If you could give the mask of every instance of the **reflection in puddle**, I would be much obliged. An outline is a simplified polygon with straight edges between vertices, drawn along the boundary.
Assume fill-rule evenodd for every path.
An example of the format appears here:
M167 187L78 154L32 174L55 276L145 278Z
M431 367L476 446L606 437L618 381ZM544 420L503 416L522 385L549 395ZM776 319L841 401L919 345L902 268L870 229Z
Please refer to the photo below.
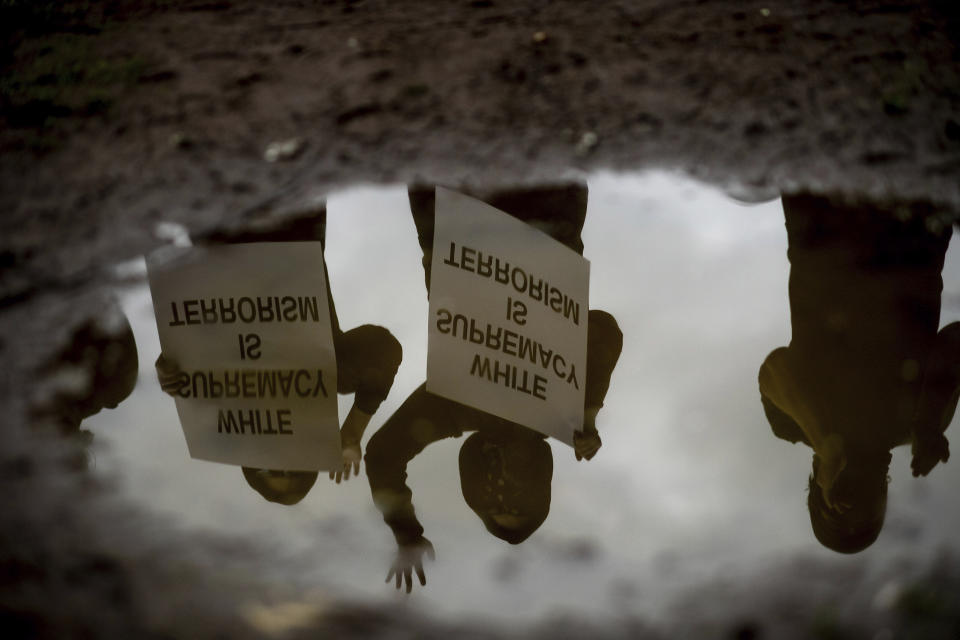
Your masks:
M38 374L49 382L36 389L30 402L31 419L39 423L52 424L66 437L89 441L91 435L83 421L105 409L113 409L130 396L138 380L138 353L133 331L124 313L113 299L103 298L101 312L76 326L65 340L65 347L38 368ZM86 464L86 458L75 461L81 467Z
M824 548L811 531L810 513L834 509L854 518L825 518L828 536L854 529L863 547L863 521L878 539L855 558L882 576L905 564L918 570L941 548L953 549L960 516L952 491L958 484L957 465L938 465L927 478L911 478L911 461L923 471L943 455L937 433L956 400L952 329L941 329L959 318L960 263L946 249L947 231L902 248L898 243L911 235L891 230L866 213L830 211L802 199L745 207L694 183L658 173L634 177L598 176L590 180L585 220L556 229L591 261L590 308L607 311L623 332L622 354L606 366L611 381L595 423L603 445L586 465L565 445L535 437L514 452L503 433L429 442L481 428L488 418L429 400L422 388L427 358L425 269L429 264L422 217L412 221L406 188L355 189L328 199L326 261L340 326L382 325L403 347L403 360L363 439L369 454L359 477L336 484L323 475L294 507L274 505L248 489L236 468L189 459L173 402L161 392L152 364L161 352L147 286L131 286L120 296L139 348L140 380L128 401L83 423L93 432L97 474L117 476L123 494L193 531L213 531L264 541L274 552L272 571L343 596L379 601L394 596L383 579L394 567L396 542L427 540L436 551L427 583L410 604L440 615L530 621L561 609L595 617L628 613L656 617L668 603L712 579L741 580L799 556L847 567L852 560ZM513 482L518 504L497 511L488 505L491 483L507 491ZM810 443L819 453L808 495L811 449L770 437L771 426L778 437ZM487 531L523 531L523 545L508 545ZM903 446L913 423L921 443L919 461ZM402 575L430 552L421 543L416 557L399 566ZM827 484L830 503L805 506ZM385 488L391 499L371 501L371 485ZM507 463L515 455L526 461L516 476ZM877 526L881 491L886 505L882 533ZM481 480L459 485L465 466ZM905 275L887 267L905 260L912 266ZM945 254L943 306L937 285ZM857 492L882 476L866 499ZM351 399L340 397L341 415L349 414ZM828 434L843 434L843 449L837 448Z
M938 333L942 287L941 272L952 228L935 225L936 220L908 210L898 218L872 210L834 206L826 199L795 195L783 198L791 266L790 291L792 334L790 346L774 350L765 361L758 376L764 410L775 436L790 442L802 442L815 451L807 500L812 526L819 542L836 551L853 554L870 546L879 535L885 519L890 450L899 445L911 446L913 475L927 475L939 461L946 462L950 453L943 433L952 419L957 404L960 324L952 323Z

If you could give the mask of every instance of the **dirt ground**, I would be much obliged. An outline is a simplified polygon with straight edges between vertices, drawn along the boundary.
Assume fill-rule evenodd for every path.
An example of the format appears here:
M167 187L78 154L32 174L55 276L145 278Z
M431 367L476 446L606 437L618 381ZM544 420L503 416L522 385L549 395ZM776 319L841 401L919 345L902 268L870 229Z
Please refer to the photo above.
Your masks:
M26 433L23 411L37 354L51 350L80 306L96 304L81 291L118 261L141 255L161 242L156 224L173 221L197 232L289 211L342 186L362 182L405 182L417 176L446 183L535 181L571 171L673 169L702 178L747 199L805 190L865 198L928 201L954 216L960 203L960 22L952 2L862 1L649 0L600 2L528 0L345 0L337 1L171 0L50 3L6 0L0 3L0 244L0 350L6 366L0 378L6 412L2 480L9 499L1 528L3 547L21 549L4 559L4 589L17 585L16 606L29 612L44 596L22 585L53 585L66 607L54 621L6 613L13 602L5 590L3 619L24 635L61 632L80 620L95 632L163 629L164 609L147 603L152 580L162 575L170 607L213 585L179 580L164 562L178 543L161 550L132 545L139 569L131 574L108 555L117 535L100 517L118 508L72 473L59 473L65 452ZM373 636L388 633L394 620L346 613L328 620L329 630L367 620ZM222 633L221 599L216 596L206 613ZM272 142L295 140L274 162L265 157ZM90 612L88 602L114 602L109 617ZM139 594L143 601L128 602L123 593ZM607 629L611 637L637 630Z
M322 2L188 1L52 3L8 0L0 109L0 198L3 250L2 298L16 300L38 287L84 279L109 262L143 253L157 242L153 230L159 220L179 222L194 230L295 206L305 198L360 181L399 182L421 175L445 182L534 180L571 170L675 168L746 194L766 195L806 189L960 204L960 88L956 11L950 3L673 1L612 2L467 0L438 3L431 0ZM294 138L302 144L289 160L270 163L263 158L269 144Z

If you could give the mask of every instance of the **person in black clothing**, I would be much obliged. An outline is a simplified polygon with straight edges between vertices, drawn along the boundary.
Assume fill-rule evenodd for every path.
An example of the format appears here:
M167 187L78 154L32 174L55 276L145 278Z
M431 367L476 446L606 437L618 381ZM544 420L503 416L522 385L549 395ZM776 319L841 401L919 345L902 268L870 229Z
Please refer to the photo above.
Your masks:
M329 285L327 292L337 369L337 391L341 394L354 393L354 402L340 430L343 455L343 469L330 472L330 478L338 483L350 478L351 473L359 474L361 457L361 440L371 418L388 394L402 359L402 348L394 336L383 326L362 325L345 332L340 328ZM307 212L293 219L285 219L279 223L237 232L213 232L200 240L205 244L311 241L325 242L326 205L317 210ZM297 504L309 491L317 479L318 472L271 470L243 467L243 475L249 485L269 501L287 505ZM162 388L173 395L186 381L185 374L161 355L156 364Z
M399 550L386 580L394 579L396 587L411 590L414 571L424 585L423 556L434 558L434 548L416 517L410 488L406 484L406 465L431 442L473 431L461 448L459 458L461 489L466 503L478 515L490 533L512 544L519 544L539 528L549 513L553 464L552 453L545 436L526 427L431 393L422 384L371 438L365 459L373 500L393 532ZM482 200L542 230L577 252L582 253L581 231L586 211L586 186L575 182L549 186L478 194ZM593 309L588 314L588 345L584 426L574 437L576 458L591 460L602 445L595 423L622 348L622 334L612 315ZM426 285L429 295L435 200L433 186L416 185L409 188L411 207L422 251Z
M800 195L783 197L791 267L789 290L793 336L790 345L773 350L760 368L759 383L763 407L775 436L793 442L803 442L814 450L808 502L813 531L821 544L841 553L855 553L871 545L879 535L886 511L887 475L893 446L911 444L913 475L925 475L950 456L945 431L956 408L960 378L960 323L954 323L938 331L944 257L952 228L937 224L937 218L919 207L901 208L899 217L873 207L844 206L822 197Z
M412 570L416 568L421 584L425 584L422 555L433 556L432 543L425 537L412 505L412 492L406 483L408 463L428 445L441 439L460 436L469 431L474 431L463 444L459 457L461 488L466 503L480 518L490 533L512 544L518 544L530 536L545 520L549 512L553 462L551 450L544 435L520 425L451 400L429 393L422 384L371 438L365 459L373 500L393 532L398 546L398 554L387 580L395 577L397 589L404 578L408 592L412 585ZM592 459L601 445L594 421L600 409L622 346L622 336L613 317L603 311L591 310L589 318L588 362L586 380L585 425L577 440L576 454L579 459Z

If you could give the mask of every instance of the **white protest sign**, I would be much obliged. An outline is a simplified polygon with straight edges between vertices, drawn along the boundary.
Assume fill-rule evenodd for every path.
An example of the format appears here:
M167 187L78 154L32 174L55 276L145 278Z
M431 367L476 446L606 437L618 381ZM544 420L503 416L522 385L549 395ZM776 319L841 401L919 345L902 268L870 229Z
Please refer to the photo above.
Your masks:
M244 466L291 471L320 471L342 466L337 408L337 374L322 248L318 241L222 245L203 248L166 248L148 257L148 273L163 355L190 378L176 395L176 407L192 458Z
M584 408L587 344L589 261L542 232L478 200L438 187L436 191L435 226L431 271L426 390L528 427L572 445L574 431L582 428Z

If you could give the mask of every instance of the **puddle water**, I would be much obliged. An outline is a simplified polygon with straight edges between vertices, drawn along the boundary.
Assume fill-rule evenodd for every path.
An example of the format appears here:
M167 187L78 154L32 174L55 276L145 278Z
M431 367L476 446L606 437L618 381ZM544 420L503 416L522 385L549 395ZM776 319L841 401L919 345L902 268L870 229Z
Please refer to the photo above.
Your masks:
M795 230L793 292L783 201L743 205L710 188L670 174L592 175L582 241L590 267L590 307L611 313L623 333L623 345L596 423L603 445L592 460L577 460L571 447L549 440L554 460L548 518L520 545L493 537L463 499L458 456L466 435L432 442L405 469L417 517L437 556L424 564L427 584L407 598L384 581L398 547L372 499L368 469L338 485L323 475L296 506L273 504L251 489L238 467L190 459L172 398L161 392L153 365L161 350L146 280L124 286L117 295L136 336L140 377L132 394L114 410L103 411L82 424L93 433L90 473L116 481L116 491L190 532L213 532L255 541L267 551L262 562L264 578L371 603L399 599L441 618L519 624L561 611L595 619L634 614L656 619L691 591L718 580L734 583L799 558L841 568L855 564L876 572L920 570L943 550L958 552L960 464L938 464L927 477L912 478L910 446L894 447L888 470L862 472L890 478L884 524L876 541L857 555L838 554L816 540L807 503L812 451L802 440L843 432L847 436L847 472L861 470L858 452L881 459L892 444L910 440L910 420L890 419L900 427L869 424L857 411L891 417L909 396L885 370L896 357L905 386L934 368L932 356L908 362L910 353L947 354L934 331L960 319L960 247L946 250L939 320L935 311L936 247L902 249L866 220L852 240L841 210L832 218L816 217L799 202L794 221L820 220L816 229ZM421 252L405 186L350 189L327 199L326 263L341 328L370 324L386 327L403 347L403 359L389 394L370 421L363 446L425 380L428 308ZM841 257L871 251L906 257L912 269L907 275L892 273L881 262L870 279ZM767 398L784 413L804 417L770 427L758 388L758 371L768 363ZM782 361L767 357L794 337L795 355ZM834 500L856 503L858 492L838 482ZM838 307L821 328L812 320L827 303ZM353 399L339 396L340 417L347 415ZM876 332L858 343L858 323ZM777 579L788 585L794 577L782 571ZM845 399L842 388L863 396ZM831 411L843 417L817 421Z

